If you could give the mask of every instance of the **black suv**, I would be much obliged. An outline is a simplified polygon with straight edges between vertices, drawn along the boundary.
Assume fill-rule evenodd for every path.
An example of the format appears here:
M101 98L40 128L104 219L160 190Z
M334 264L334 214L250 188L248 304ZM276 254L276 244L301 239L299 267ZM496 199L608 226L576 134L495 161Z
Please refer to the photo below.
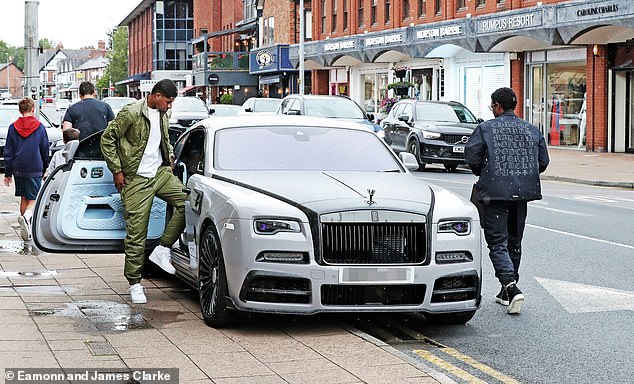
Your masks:
M426 101L419 101L412 99L400 101L393 106L388 116L381 121L385 134L385 140L392 148L397 153L405 151L412 153L418 160L421 170L425 168L425 164L440 163L449 171L455 171L460 164L466 164L464 157L464 147L474 129L482 120L475 117L467 107L458 102Z

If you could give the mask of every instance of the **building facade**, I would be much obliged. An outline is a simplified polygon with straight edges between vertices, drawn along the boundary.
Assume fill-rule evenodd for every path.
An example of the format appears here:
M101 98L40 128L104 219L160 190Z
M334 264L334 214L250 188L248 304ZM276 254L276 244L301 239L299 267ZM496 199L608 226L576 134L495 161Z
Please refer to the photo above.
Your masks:
M381 114L381 101L396 96L390 85L402 80L410 84L406 96L434 100L452 99L464 103L480 118L492 117L487 108L492 90L501 86L513 86L519 98L516 113L540 127L550 145L585 149L589 151L634 152L634 110L632 85L634 24L634 2L623 0L582 1L484 0L317 0L312 3L312 41L304 45L305 67L312 70L312 92L322 94L345 94L356 100L370 112ZM290 46L290 59L297 67L299 46ZM397 77L395 69L405 69L404 78Z

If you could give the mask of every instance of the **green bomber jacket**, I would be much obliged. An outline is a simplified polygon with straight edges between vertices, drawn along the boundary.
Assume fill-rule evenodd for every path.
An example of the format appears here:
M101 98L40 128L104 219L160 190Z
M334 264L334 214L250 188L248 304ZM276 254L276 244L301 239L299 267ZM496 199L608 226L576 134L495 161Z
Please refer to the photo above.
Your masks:
M113 174L123 171L124 177L130 177L136 175L139 166L149 137L150 129L150 123L148 112L147 97L125 106L109 124L102 135L100 144L102 152L108 167ZM173 149L169 141L169 118L168 113L160 113L161 129L161 151L164 165L170 165L173 157Z

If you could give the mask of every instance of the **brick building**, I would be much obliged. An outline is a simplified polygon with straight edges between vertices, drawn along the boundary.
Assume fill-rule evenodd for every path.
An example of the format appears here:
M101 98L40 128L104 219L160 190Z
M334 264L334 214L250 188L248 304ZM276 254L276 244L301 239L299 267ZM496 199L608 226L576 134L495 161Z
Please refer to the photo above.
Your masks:
M479 118L492 118L487 108L490 94L498 86L512 86L520 97L516 113L540 127L550 145L585 149L591 151L634 152L634 84L632 80L634 51L631 47L634 36L634 2L627 0L603 0L592 2L577 0L560 1L506 0L315 0L311 8L313 41L304 45L305 67L311 69L312 93L345 94L356 100L370 112L379 113L380 100L394 96L387 85L398 80L393 73L396 67L405 67L405 80L412 84L408 96L423 99L451 99L465 103ZM294 65L298 64L298 45L291 45L290 58Z

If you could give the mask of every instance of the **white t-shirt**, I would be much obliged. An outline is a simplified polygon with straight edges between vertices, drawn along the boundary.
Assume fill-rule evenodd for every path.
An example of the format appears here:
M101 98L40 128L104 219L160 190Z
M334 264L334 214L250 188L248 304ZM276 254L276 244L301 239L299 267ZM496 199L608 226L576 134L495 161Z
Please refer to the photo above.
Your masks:
M58 151L54 153L49 163L49 165L46 172L47 177L51 175L52 171L57 167L66 163L66 161L62 154L63 150L58 150Z
M156 109L148 108L148 111L150 123L150 132L146 146L139 167L137 171L137 175L149 178L153 178L162 162L160 146L161 142L160 119L160 112Z

